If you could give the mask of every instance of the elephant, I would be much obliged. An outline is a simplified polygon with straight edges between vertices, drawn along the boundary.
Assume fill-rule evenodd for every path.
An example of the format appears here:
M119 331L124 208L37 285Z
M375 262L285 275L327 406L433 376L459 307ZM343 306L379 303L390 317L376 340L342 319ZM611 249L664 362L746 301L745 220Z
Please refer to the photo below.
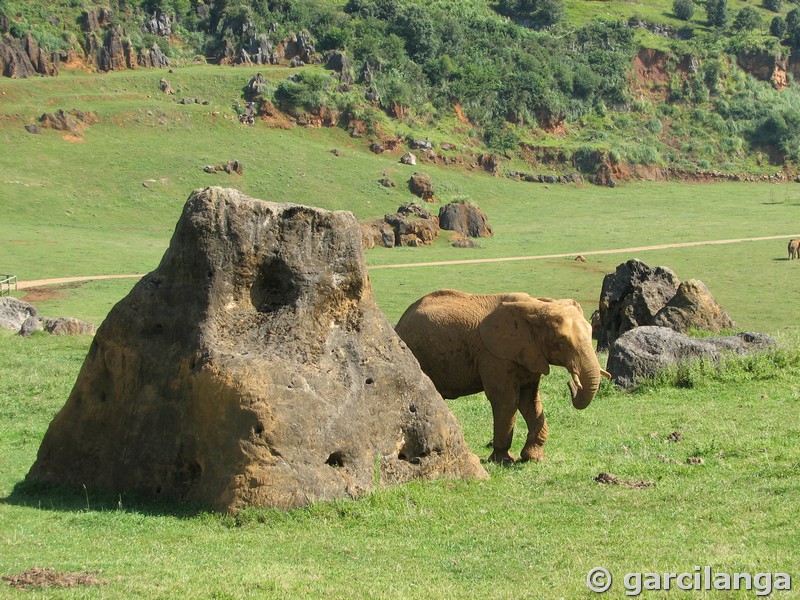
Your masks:
M788 244L788 260L791 260L800 258L800 240L791 239Z
M515 458L509 453L517 411L521 413L528 426L529 432L520 456L523 461L544 459L543 445L548 437L548 429L539 393L540 378L550 372L550 364L565 367L572 376L569 386L573 407L585 409L597 393L602 377L611 377L599 364L592 342L592 331L577 301L569 299L536 298L524 293L474 295L455 290L439 290L422 297L406 310L395 327L397 333L416 357L422 369L445 399L451 399L484 391L492 407L493 419L493 450L488 460L495 462L514 462Z

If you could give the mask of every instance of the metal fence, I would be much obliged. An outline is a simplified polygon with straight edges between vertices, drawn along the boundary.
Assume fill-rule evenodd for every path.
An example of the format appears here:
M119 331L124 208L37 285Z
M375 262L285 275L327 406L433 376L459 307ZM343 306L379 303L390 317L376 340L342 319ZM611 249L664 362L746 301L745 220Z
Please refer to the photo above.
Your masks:
M10 295L13 285L13 290L17 292L17 276L5 274L5 275L0 274L0 295Z

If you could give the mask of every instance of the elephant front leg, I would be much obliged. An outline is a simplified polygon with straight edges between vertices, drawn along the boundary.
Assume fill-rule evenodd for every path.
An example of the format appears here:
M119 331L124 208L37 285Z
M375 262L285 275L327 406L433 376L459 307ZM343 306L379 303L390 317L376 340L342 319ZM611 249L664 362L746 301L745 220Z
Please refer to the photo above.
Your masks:
M489 457L489 461L501 463L515 462L515 458L509 453L512 442L519 397L519 386L510 367L504 364L498 364L487 361L479 366L481 381L487 398L491 404L493 417L493 438L492 443L493 451Z
M539 392L539 377L534 383L524 386L520 389L519 409L528 426L528 435L521 453L521 460L531 460L540 461L544 459L543 446L548 436L548 429Z
M493 414L493 431L494 435L492 443L493 451L489 457L489 461L501 463L515 462L515 458L509 452L512 442L517 409L516 404L511 405L511 403L504 400L490 400Z

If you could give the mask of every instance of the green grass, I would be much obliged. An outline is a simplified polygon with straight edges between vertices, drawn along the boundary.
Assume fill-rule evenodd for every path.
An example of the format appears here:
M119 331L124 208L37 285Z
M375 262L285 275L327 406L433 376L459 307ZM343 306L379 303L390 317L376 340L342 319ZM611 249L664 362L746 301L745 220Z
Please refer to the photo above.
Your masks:
M420 295L443 286L478 292L518 290L579 300L588 314L596 307L604 274L631 257L672 268L681 279L701 278L741 328L778 334L784 348L769 358L738 363L721 372L694 370L682 378L692 386L652 385L628 395L605 384L595 402L582 413L570 408L564 369L554 369L542 389L551 432L544 463L488 468L492 479L485 482L425 482L383 490L357 501L340 501L289 512L250 509L232 517L102 491L21 486L48 424L66 400L90 344L90 338L0 334L0 532L0 576L37 566L63 571L98 571L104 587L35 592L33 597L281 598L587 597L586 573L601 564L617 576L613 597L623 596L622 575L634 571L691 572L699 564L724 572L787 572L799 577L796 491L800 485L800 368L794 301L800 289L799 263L786 261L785 240L589 256L584 264L568 258L370 271L376 300L392 322ZM258 198L348 209L364 219L390 212L412 197L402 184L411 173L393 156L370 154L363 143L335 130L245 128L223 117L254 70L191 66L166 76L189 95L209 98L212 105L183 107L155 92L161 72L70 74L55 80L3 81L0 99L0 145L14 152L0 152L0 208L5 234L0 246L0 272L14 272L22 278L145 272L157 267L189 191L207 185L230 185ZM431 173L443 201L466 199L484 208L497 234L475 251L453 249L443 240L428 248L368 251L369 265L580 252L678 242L797 234L800 193L790 185L636 183L611 189L519 183L474 172L417 166ZM59 287L39 307L46 316L74 315L98 323L136 280L114 280ZM21 127L46 110L74 107L98 112L104 121L87 129L83 143L69 143L54 131L33 137ZM489 404L481 394L450 402L472 451L485 458L492 424ZM245 163L244 177L204 174L199 167L236 158ZM656 485L642 489L600 485L592 480L601 471ZM518 453L527 431L520 419L512 450ZM388 191L376 182L385 172L401 185ZM31 598L2 584L0 597ZM683 433L680 443L664 441L673 430ZM685 465L688 457L703 457L704 465Z
M565 374L559 370L547 378L543 393L552 432L545 462L504 468L490 465L491 481L418 483L381 491L359 501L341 501L286 513L251 509L233 518L96 491L26 488L0 505L0 573L18 573L34 565L66 571L97 570L107 586L79 591L82 597L207 597L211 598L306 597L480 597L501 589L500 597L583 597L588 569L602 565L618 576L631 571L691 571L695 565L711 565L718 571L798 571L795 527L800 508L791 498L800 483L800 428L795 417L800 399L798 360L795 355L781 371L772 370L764 381L738 378L735 386L709 379L694 389L652 388L630 395L605 387L590 409L579 414L568 406ZM7 496L33 461L43 430L66 396L90 339L37 336L27 339L4 335L0 347L0 412L3 418L2 451L9 459L0 473L0 495ZM472 448L483 457L490 432L489 404L479 395L450 402ZM656 482L651 488L635 489L596 484L592 477L606 470L624 479ZM664 462L660 455L685 463L687 457L702 457L706 464L693 466ZM518 452L526 431L520 421L514 450ZM680 443L664 441L675 430L683 433ZM14 598L27 595L4 590ZM53 597L74 597L65 591Z

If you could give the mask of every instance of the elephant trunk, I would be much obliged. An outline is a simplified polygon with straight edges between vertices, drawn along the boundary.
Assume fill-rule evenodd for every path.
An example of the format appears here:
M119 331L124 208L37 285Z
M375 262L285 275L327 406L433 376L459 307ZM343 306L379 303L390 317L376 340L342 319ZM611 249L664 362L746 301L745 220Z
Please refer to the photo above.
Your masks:
M600 367L592 349L590 357L586 352L578 364L577 369L571 371L573 380L569 382L569 386L573 405L576 409L584 409L590 404L599 389L601 376L606 374Z

